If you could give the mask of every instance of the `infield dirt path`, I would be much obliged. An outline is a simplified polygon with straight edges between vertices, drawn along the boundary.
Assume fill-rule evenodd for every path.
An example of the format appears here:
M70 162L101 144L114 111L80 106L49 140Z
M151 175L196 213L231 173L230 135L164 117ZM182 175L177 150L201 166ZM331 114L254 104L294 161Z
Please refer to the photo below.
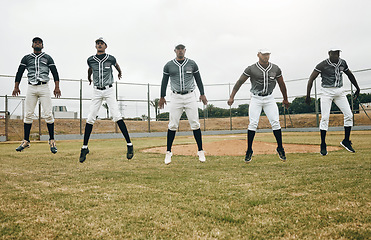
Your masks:
M242 139L233 139L231 140L226 140L213 142L209 142L203 143L203 147L206 155L213 156L241 156L245 155L246 147L246 140ZM285 152L288 153L308 153L319 152L319 145L313 145L291 144L284 144ZM276 154L276 143L272 143L264 142L254 141L253 146L254 155L259 154ZM196 144L186 144L182 145L175 145L171 148L174 155L192 155L196 156L197 148ZM146 149L142 152L162 153L163 155L166 151L166 147L156 147L154 148ZM329 151L333 151L341 149L340 147L332 146L328 146L327 149Z

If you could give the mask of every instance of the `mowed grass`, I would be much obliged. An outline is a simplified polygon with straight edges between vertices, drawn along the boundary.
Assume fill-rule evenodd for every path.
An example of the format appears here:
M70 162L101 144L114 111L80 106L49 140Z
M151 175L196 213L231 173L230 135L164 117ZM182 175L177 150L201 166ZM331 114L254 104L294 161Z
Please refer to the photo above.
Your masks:
M285 164L275 155L254 155L251 164L245 164L242 157L228 157L207 156L207 163L201 163L193 156L173 156L173 163L167 166L163 164L164 155L158 154L141 153L138 149L166 145L166 138L153 138L133 139L136 152L133 160L127 160L125 143L123 139L101 140L90 140L90 152L85 163L78 163L81 141L58 141L58 154L51 154L46 142L31 143L31 148L19 153L14 150L19 143L0 143L0 238L5 239L371 239L371 131L353 131L351 138L357 153L353 154L343 150L332 152L327 156L322 156L318 153L302 154L287 154L288 160ZM319 144L319 133L283 133L285 143ZM338 146L343 137L343 132L328 132L328 145ZM256 133L256 140L274 142L273 133ZM174 144L193 142L191 137L177 136ZM206 137L204 141L221 141L221 137Z

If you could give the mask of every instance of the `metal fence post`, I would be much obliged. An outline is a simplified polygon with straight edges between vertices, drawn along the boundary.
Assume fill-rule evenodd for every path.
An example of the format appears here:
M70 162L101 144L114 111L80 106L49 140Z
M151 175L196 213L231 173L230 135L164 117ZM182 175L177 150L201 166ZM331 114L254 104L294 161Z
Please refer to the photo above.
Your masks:
M232 130L232 111L231 113L232 109L231 111L231 106L229 106L230 114L230 130ZM231 91L230 86L231 88L230 83L228 83L229 87L229 97L231 93Z
M353 125L356 125L354 124L355 120L354 115L355 113L353 101L353 86L351 83L351 105L352 115L353 121Z
M8 97L9 96L5 95L5 133L6 141L8 141L9 140L8 135L8 123L9 119L8 108Z
M148 82L148 86L147 99L148 115L148 130L149 134L151 132L150 125L150 85Z
M116 89L116 99L118 105L118 85L117 80L115 83L116 87L115 85ZM118 133L118 125L115 123L114 122L115 128L115 133Z
M39 131L38 139L40 142L41 138L41 105L40 100L38 105L39 107L39 117L38 119Z
M314 82L315 96L315 104L316 120L316 126L319 127L319 115L318 100L317 93L317 89L316 84L317 86L317 81L315 78Z
M79 98L80 106L80 110L79 108L80 112L80 135L82 135L82 79L80 79L80 100Z

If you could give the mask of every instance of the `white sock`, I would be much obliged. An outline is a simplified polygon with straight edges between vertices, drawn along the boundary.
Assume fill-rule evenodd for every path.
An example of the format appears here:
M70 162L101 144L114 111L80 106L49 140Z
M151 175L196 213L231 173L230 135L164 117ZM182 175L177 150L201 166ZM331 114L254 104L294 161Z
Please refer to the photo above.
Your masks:
M131 143L127 143L127 146L133 146L133 144Z
M87 145L83 145L82 148L83 149L87 149L89 147Z

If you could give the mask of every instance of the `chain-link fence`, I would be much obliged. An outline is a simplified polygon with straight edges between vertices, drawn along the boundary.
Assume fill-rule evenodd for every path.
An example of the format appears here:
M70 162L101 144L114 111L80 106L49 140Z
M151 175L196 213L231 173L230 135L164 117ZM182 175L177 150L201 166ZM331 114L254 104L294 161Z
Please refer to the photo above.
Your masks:
M160 84L144 84L115 81L116 98L119 104L119 108L131 132L140 132L167 131L168 104L164 109L158 109L158 101L160 90ZM248 124L248 105L250 98L249 89L251 84L247 81L237 94L233 107L227 106L227 101L235 83L204 84L205 92L209 102L206 107L199 101L199 113L202 130L223 130L246 129ZM87 80L79 79L60 79L60 87L63 93L61 98L52 98L53 112L56 119L57 134L83 134L85 119L88 115L92 93L92 88ZM21 82L21 95L16 97L11 96L12 89L11 85L14 81L14 76L0 75L1 81L9 83L7 89L0 90L3 94L0 97L0 135L8 139L11 134L13 139L21 139L23 135L24 102L27 89L26 79ZM299 127L318 126L320 113L318 100L321 96L319 78L313 84L312 95L315 101L315 110L306 115L300 114L293 114L281 107L280 112L281 123L282 127ZM285 80L289 95L289 101L305 96L307 78ZM98 125L109 125L108 129L101 126L100 132L118 132L117 127L113 122L105 121L110 119L109 110L106 106L102 106L98 114ZM371 89L369 81L371 69L361 69L353 72L361 88L361 93L370 93ZM41 125L42 113L40 105L35 110L34 135L38 138L46 132ZM366 117L368 117L367 111L370 106L366 105L358 109L351 96L350 102L354 113L364 112ZM344 87L348 93L353 92L353 88L345 76ZM262 128L270 127L267 121L263 116L258 126ZM182 120L178 131L188 131L186 120ZM277 102L282 102L282 97L277 86L274 95ZM362 118L355 116L355 125L364 124ZM167 91L167 101L169 101L170 87ZM59 122L63 122L63 128L58 129ZM50 84L51 92L54 86L51 80ZM368 125L371 125L370 119Z

